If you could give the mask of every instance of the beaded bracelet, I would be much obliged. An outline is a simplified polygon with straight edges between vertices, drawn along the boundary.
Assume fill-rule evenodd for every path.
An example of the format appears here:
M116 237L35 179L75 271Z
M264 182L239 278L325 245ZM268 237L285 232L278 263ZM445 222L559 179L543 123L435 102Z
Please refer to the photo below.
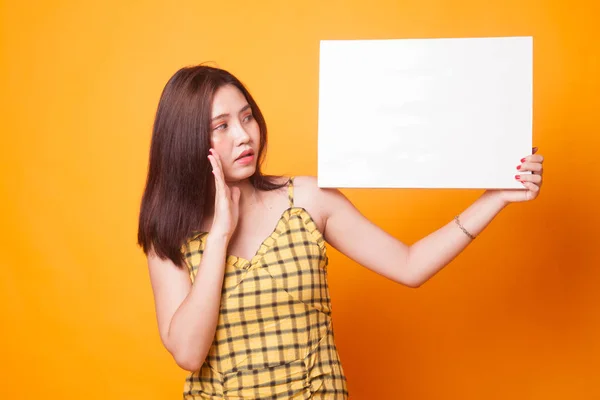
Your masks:
M475 236L474 236L463 227L459 220L459 216L457 215L454 217L455 221L460 228L469 238L474 239L477 237Z

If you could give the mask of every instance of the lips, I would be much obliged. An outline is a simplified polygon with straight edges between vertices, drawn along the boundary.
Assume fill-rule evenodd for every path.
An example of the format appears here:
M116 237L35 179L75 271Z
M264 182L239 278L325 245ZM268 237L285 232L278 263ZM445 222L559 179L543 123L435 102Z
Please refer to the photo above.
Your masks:
M249 155L253 155L254 153L255 152L251 149L249 149L244 151L235 159L236 161L244 157Z

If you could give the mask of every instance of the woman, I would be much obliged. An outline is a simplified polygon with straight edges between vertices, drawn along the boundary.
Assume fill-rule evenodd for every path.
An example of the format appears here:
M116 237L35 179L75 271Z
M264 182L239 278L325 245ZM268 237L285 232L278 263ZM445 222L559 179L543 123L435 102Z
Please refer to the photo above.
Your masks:
M265 154L267 130L264 119L256 103L241 82L225 70L205 66L182 68L168 82L161 96L153 129L148 177L140 211L138 241L147 256L161 340L179 366L191 372L185 383L184 398L302 399L311 398L344 399L348 397L345 375L335 346L326 271L328 262L325 241L366 268L409 287L419 287L460 253L508 203L535 200L541 187L543 157L534 153L520 160L517 169L534 173L517 175L527 190L488 190L460 215L435 232L410 246L398 241L362 216L337 189L318 189L316 178L306 176L287 178L262 175L260 166Z

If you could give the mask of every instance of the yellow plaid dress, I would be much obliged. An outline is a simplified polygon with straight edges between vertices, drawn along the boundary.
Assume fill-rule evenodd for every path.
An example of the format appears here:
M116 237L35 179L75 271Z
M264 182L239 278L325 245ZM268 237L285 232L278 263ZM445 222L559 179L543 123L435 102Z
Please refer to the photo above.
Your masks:
M293 206L293 177L288 186L290 207L284 211L272 233L263 242L251 261L231 255L226 256L226 265L219 317L214 341L200 370L189 375L186 380L183 399L348 399L346 379L334 341L330 300L326 271L328 260L324 239L310 215L304 208ZM192 236L182 247L193 282L205 247L206 231Z

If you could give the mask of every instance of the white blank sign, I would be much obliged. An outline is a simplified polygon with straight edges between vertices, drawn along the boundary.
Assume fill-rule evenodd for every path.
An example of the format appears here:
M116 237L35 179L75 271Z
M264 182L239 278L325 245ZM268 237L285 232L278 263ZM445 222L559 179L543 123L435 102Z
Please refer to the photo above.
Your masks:
M499 37L492 38L361 40L323 40L320 46L318 141L318 183L319 187L398 188L525 188L514 179L521 158L532 152L532 37Z

